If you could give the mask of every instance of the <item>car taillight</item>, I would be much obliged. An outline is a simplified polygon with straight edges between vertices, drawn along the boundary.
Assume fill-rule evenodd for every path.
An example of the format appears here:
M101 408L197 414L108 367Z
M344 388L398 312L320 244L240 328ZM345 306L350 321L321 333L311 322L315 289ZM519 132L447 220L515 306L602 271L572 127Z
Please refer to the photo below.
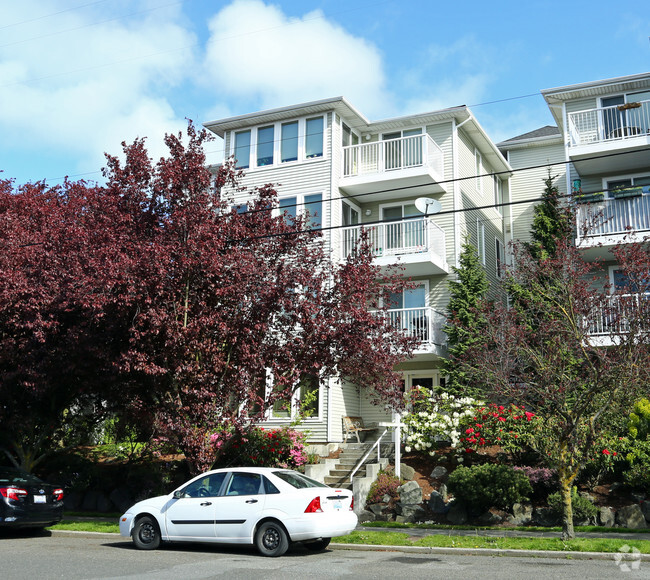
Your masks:
M64 493L63 490L64 489L58 488L53 491L53 496L55 501L62 501Z
M311 501L305 510L305 513L317 513L322 512L320 497L318 496Z
M354 509L354 497L352 496L351 498L350 511L353 511Z
M0 487L0 495L10 500L19 501L25 498L28 494L27 490L19 488L13 487Z

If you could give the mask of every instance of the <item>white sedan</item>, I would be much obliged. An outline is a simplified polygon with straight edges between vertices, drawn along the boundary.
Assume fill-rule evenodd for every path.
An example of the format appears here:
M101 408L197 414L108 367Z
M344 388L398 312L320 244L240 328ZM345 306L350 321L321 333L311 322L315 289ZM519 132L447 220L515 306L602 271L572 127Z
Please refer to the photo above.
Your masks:
M357 525L352 492L348 490L331 488L300 473L286 469L244 467L213 470L197 476L168 495L152 498L136 503L120 519L120 534L131 538L138 549L157 549L162 541L192 541L241 544L254 544L263 556L280 556L286 552L290 542L303 542L308 549L318 551L326 548L332 537L349 534Z

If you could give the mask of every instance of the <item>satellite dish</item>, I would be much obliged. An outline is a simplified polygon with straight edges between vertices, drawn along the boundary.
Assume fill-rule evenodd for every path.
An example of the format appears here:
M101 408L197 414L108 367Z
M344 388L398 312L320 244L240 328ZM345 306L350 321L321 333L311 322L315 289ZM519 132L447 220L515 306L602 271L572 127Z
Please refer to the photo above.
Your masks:
M437 200L430 198L423 197L415 199L415 207L422 213L426 216L431 214L435 214L441 211L441 204Z

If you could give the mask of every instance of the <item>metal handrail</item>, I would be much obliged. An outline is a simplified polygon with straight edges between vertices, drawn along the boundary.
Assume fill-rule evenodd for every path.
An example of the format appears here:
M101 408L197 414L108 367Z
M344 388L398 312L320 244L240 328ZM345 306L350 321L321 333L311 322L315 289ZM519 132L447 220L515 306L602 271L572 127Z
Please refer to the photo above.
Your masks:
M360 468L364 463L368 457L375 447L379 446L377 449L378 459L378 463L381 459L380 450L380 444L383 437L388 431L387 427L382 434L373 445L356 465L354 469L350 475L350 481L352 482L355 474Z

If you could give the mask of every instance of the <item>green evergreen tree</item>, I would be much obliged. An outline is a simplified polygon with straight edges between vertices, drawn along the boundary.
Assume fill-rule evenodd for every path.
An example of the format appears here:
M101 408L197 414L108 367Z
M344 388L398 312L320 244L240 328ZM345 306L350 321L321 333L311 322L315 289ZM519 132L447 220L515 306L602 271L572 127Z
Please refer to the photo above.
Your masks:
M466 350L478 341L485 320L477 311L480 302L486 295L489 288L489 283L485 271L480 262L477 250L467 239L462 246L458 267L452 268L457 277L456 281L450 281L450 300L448 306L448 323L445 329L448 341L448 357L443 364L443 368L447 376L446 391L459 396L478 396L481 390L479 386L474 384L469 384L465 373L455 362L456 358L462 358Z
M531 229L531 235L532 241L524 245L534 259L541 260L556 255L558 240L564 240L572 231L572 226L566 204L561 204L559 189L553 184L558 175L552 176L549 168L548 176L544 181L545 187L543 195L543 201L534 208L534 217Z

